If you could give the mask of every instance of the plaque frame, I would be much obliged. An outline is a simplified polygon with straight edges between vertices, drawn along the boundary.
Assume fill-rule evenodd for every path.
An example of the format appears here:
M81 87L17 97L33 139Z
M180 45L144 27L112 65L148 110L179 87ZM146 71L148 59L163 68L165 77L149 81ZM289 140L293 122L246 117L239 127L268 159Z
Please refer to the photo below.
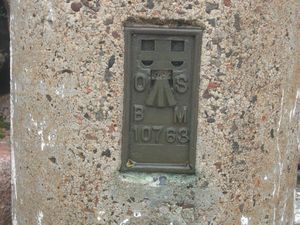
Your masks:
M122 136L121 159L121 166L120 171L123 172L133 171L146 172L157 172L178 173L193 174L195 173L196 153L197 143L196 145L197 137L198 105L200 77L200 61L202 41L203 29L198 27L180 27L173 28L158 26L152 26L132 25L124 27L124 37L125 41L124 45L125 49L124 60L124 69L125 73L124 80L123 118ZM161 163L141 163L132 161L129 157L130 151L130 121L132 108L130 96L131 89L133 85L131 81L132 66L132 39L133 35L164 35L177 37L180 36L187 36L192 37L194 41L194 45L191 69L192 71L192 83L191 90L192 94L191 105L191 112L190 137L189 152L188 163L183 164Z

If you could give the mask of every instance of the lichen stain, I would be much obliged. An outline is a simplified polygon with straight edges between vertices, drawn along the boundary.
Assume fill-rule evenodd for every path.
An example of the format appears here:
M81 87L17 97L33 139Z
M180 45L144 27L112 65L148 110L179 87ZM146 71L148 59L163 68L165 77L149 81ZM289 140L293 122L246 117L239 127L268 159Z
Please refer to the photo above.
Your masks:
M13 215L13 219L12 224L14 225L18 225L17 218L16 217L16 213L14 211Z
M124 225L127 224L128 221L129 223L129 219L128 218L124 220L120 223L120 225Z
M249 221L249 219L247 217L243 216L241 218L241 225L248 225Z
M141 212L137 211L135 211L133 215L135 215L133 216L137 218L142 216Z
M44 216L42 211L39 211L38 215L37 216L37 225L42 225L42 221Z
M101 221L102 219L102 217L105 213L105 211L99 211L97 218L98 221Z

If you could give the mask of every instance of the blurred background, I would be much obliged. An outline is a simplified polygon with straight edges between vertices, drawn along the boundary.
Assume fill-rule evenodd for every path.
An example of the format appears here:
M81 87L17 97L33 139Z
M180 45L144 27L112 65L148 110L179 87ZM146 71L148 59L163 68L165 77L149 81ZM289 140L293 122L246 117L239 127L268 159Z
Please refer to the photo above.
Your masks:
M9 22L8 5L6 1L0 0L0 225L11 225L11 198L10 175L10 147L9 143L10 113L10 72L9 39Z

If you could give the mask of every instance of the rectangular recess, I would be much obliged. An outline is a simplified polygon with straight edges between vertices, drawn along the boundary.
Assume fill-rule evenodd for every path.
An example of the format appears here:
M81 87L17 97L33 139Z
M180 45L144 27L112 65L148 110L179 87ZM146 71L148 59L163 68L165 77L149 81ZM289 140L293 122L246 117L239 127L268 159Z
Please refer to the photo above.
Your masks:
M154 51L155 49L155 41L153 40L141 40L141 50L144 51Z
M172 40L171 43L171 51L184 51L184 41Z
M197 130L197 120L200 58L202 39L202 29L194 27L176 28L131 26L125 28L125 62L124 109L122 138L121 171L163 172L194 174L195 170L195 165Z

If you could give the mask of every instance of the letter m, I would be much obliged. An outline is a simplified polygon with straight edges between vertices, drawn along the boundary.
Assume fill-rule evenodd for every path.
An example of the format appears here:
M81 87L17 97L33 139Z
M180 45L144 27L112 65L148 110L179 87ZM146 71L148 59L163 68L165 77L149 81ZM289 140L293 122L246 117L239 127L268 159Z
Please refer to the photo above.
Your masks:
M187 106L181 106L183 107L177 106L174 109L174 123L186 123L187 121Z

